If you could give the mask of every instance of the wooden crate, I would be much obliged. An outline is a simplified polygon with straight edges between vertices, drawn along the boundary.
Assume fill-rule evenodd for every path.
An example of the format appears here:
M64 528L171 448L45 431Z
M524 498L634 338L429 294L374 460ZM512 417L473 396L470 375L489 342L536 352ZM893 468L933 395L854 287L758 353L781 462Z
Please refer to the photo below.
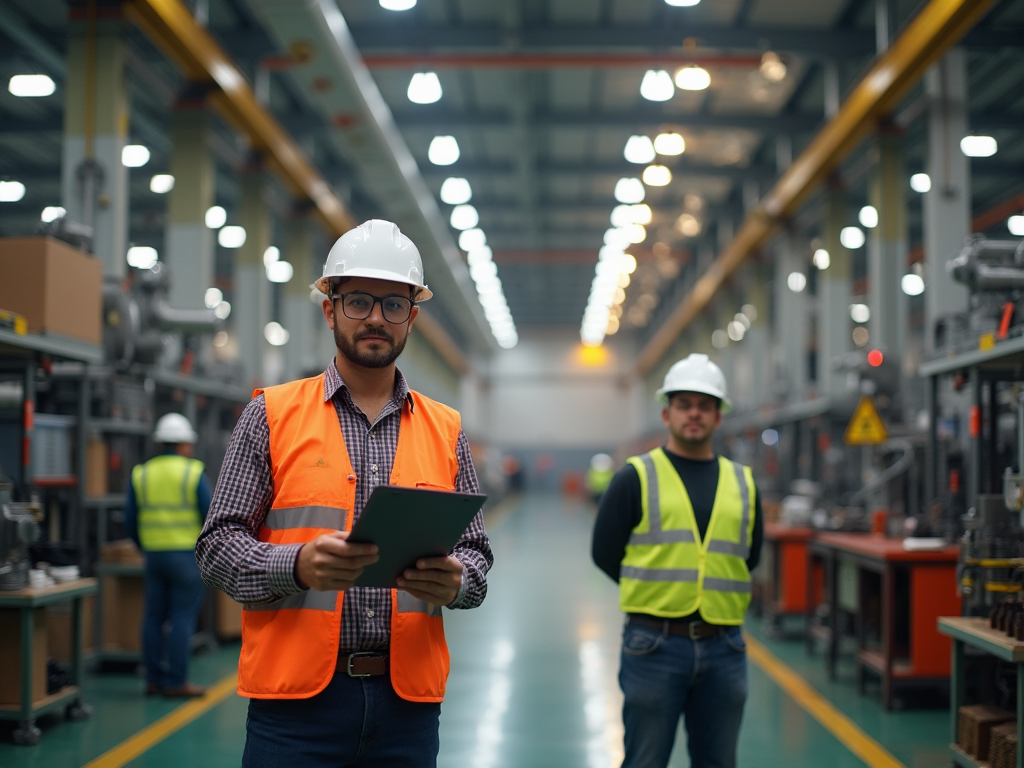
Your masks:
M1006 723L1001 725L995 726L991 729L989 756L992 768L1016 768L1017 744L1018 739L1016 723Z
M958 744L966 752L980 761L987 761L989 754L991 728L1016 719L1014 713L1001 708L988 705L970 705L960 707L958 711Z

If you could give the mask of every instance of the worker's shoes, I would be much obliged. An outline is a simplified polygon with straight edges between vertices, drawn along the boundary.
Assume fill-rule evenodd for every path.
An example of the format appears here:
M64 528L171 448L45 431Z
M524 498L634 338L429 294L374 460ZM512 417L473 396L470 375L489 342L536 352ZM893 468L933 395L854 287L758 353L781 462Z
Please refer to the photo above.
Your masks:
M206 694L206 688L187 681L184 685L162 689L163 696L169 698L185 698L200 697Z

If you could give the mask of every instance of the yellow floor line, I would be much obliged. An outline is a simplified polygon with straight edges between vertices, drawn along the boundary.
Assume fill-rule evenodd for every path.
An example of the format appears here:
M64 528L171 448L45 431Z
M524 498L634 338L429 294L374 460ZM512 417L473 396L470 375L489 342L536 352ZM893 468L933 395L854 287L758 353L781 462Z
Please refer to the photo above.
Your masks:
M237 672L227 676L208 689L204 696L183 704L107 752L86 764L83 768L120 768L138 757L165 739L225 700L236 692L238 680Z
M819 693L804 679L775 656L765 647L749 635L745 634L749 658L796 702L864 763L872 768L906 768L903 764Z

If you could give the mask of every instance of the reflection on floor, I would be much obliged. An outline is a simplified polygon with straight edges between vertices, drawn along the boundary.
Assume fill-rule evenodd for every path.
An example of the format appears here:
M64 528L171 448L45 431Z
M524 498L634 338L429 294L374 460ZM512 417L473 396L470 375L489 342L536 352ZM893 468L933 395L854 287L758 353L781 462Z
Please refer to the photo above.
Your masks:
M621 696L616 682L620 625L616 587L592 566L588 555L592 509L554 496L527 496L490 524L496 560L488 598L479 610L446 614L446 628L454 661L441 721L441 768L617 768L622 757ZM79 723L48 722L39 748L13 747L7 734L0 741L0 764L6 768L79 768L174 709L178 704L142 697L138 678L105 675L88 678L85 695L97 710L92 720ZM943 708L886 714L873 695L859 696L853 690L851 666L836 683L827 682L820 657L808 657L799 641L767 641L761 641L908 768L947 765L948 712ZM749 697L740 746L740 765L764 768L847 768L864 764L752 664ZM209 768L238 765L243 745L246 701L233 696L128 763L133 766ZM194 679L209 685L234 671L237 646L193 660ZM673 768L689 765L682 734L672 759ZM747 630L761 638L756 621Z

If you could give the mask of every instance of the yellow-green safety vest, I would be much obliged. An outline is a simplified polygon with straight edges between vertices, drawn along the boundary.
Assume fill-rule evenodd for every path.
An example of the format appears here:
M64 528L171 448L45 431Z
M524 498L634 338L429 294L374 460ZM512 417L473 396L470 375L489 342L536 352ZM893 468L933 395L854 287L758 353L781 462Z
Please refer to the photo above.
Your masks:
M138 533L143 551L174 551L194 549L202 527L202 520L198 505L198 487L205 465L200 461L176 455L162 455L132 469L132 483L138 507Z
M606 491L614 476L614 470L601 470L590 468L587 473L586 480L588 490L594 494L602 494Z
M642 517L628 541L620 572L620 609L629 613L644 613L667 618L689 615L696 611L710 624L741 625L751 597L751 580L747 565L754 524L756 488L749 468L719 456L719 478L711 519L702 542L690 499L682 481L663 449L658 448L646 454L628 459L638 473L641 485Z

